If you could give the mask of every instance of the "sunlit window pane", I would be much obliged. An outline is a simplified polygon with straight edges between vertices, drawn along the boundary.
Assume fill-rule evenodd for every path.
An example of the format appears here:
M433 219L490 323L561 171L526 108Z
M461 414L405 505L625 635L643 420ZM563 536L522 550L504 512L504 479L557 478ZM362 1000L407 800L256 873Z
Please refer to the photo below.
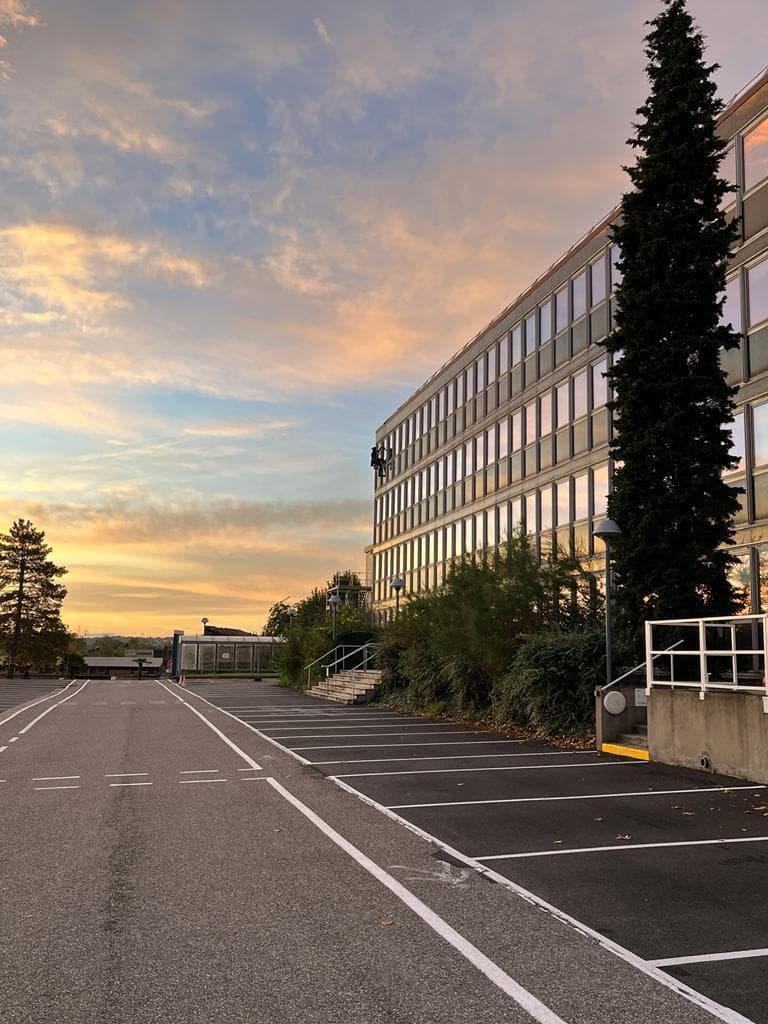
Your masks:
M564 526L569 524L570 520L570 480L561 481L556 484L556 496L557 498L556 511L557 526Z
M485 435L486 457L487 465L492 465L497 461L496 442L496 435L495 426L486 431Z
M526 444L529 444L536 440L536 407L535 402L531 402L525 409L526 417Z
M525 496L525 529L528 534L536 533L538 527L536 509L537 504L536 499L536 493Z
M509 345L509 335L505 334L499 341L499 374L502 375L509 370L510 366L509 359L509 354L510 350Z
M540 436L545 437L551 432L552 426L552 397L550 392L541 396L540 401Z
M473 451L474 445L472 440L469 441L464 444L464 465L465 475L470 476L474 471L474 455Z
M575 478L574 483L574 517L576 521L586 518L588 514L588 475L586 473Z
M605 515L607 513L609 480L608 465L604 465L593 468L593 513L596 517Z
M534 353L536 349L536 313L534 312L525 317L525 351L526 355L530 355Z
M568 424L570 415L569 388L569 383L567 380L556 387L556 405L557 427L562 427Z
M753 421L754 445L754 462L756 466L764 465L768 464L768 403L764 403L759 405L754 406L752 411Z
M503 543L507 540L509 533L508 507L506 502L498 507L498 543Z
M475 440L476 442L476 469L480 469L484 468L486 464L485 459L485 435L484 433L477 436Z
M576 320L586 312L586 272L582 272L573 279L573 319Z
M752 187L768 177L768 117L744 136L744 159L745 187L748 191Z
M519 409L512 415L511 422L511 447L513 452L521 450L522 444L522 413Z
M587 413L587 371L585 370L573 378L573 416L576 420Z
M522 356L522 324L520 322L512 328L512 365L514 366L520 363Z
M499 459L503 459L508 455L509 449L509 421L505 418L499 422L498 426L499 430L498 453Z
M518 531L522 524L522 512L523 504L521 498L514 498L510 504L510 517L512 530Z
M764 260L748 270L749 314L749 323L751 327L768 318L768 260Z
M599 408L605 405L608 400L608 388L605 376L607 366L606 359L592 366L593 386L593 409Z
M540 495L540 530L548 530L552 528L552 515L553 511L552 502L552 491L551 487L546 487L541 490Z

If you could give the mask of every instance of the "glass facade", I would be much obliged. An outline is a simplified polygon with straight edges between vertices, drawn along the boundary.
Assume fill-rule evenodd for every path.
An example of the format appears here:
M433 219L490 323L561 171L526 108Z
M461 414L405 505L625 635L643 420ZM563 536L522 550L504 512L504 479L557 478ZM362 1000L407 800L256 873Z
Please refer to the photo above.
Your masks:
M387 607L392 603L391 576L403 573L408 594L439 587L453 560L482 557L520 527L535 535L538 551L553 542L592 558L594 520L605 516L611 487L609 390L606 374L612 361L600 344L612 327L616 289L621 285L620 254L603 226L575 248L407 402L377 434L377 448L385 454L385 476L376 478L372 556L375 603ZM725 198L723 206L742 217L749 258L731 262L723 298L721 321L743 336L741 348L727 351L729 379L739 382L738 409L732 428L734 464L727 481L745 487L736 535L750 533L739 545L739 571L754 602L768 600L768 238L760 246L761 220L751 230L748 206L768 183L768 115L746 123L729 144L720 172L738 190ZM768 77L764 108L768 113Z

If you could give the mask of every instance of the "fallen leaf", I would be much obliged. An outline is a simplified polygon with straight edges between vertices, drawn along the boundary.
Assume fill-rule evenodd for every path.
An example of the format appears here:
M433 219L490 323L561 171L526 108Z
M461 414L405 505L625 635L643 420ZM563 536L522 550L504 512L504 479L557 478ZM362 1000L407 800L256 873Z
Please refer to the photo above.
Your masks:
M619 834L614 838L621 840L630 840L632 839L632 835L630 834Z
M563 840L555 840L554 843L556 845L561 845L563 844Z
M601 822L604 820L603 817L597 817L593 819L596 822Z
M395 924L396 923L392 920L388 919L381 921L381 926L391 926Z
M682 816L695 816L695 812L689 811L685 811L686 810L682 811Z

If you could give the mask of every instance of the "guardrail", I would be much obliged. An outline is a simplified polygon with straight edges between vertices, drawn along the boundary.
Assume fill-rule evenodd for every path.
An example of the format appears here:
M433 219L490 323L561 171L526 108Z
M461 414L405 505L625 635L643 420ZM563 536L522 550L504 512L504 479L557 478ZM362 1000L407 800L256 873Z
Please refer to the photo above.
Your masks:
M768 663L768 615L741 615L726 617L650 621L645 623L646 665L646 687L649 692L654 687L682 687L699 689L703 694L708 690L734 690L766 694L766 667ZM661 643L674 637L675 644L660 647Z

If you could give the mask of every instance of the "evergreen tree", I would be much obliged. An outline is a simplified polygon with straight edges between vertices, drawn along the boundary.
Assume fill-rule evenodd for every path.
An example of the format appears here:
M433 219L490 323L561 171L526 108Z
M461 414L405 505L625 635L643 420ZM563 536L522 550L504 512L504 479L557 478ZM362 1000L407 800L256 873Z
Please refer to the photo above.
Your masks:
M5 648L9 678L13 677L18 666L51 663L66 649L69 636L59 616L61 605L67 592L65 587L55 581L68 571L54 564L49 558L52 548L46 544L44 531L36 530L31 522L20 519L13 523L8 534L0 535L0 641Z
M637 112L642 119L630 144L638 151L636 165L626 169L635 188L623 196L621 222L612 227L612 237L619 247L623 280L617 291L615 329L605 344L619 358L608 375L615 390L616 434L610 450L618 465L608 511L624 531L615 544L618 618L633 634L645 619L727 614L735 608L734 592L728 581L738 490L725 484L721 474L737 464L731 453L734 388L729 387L719 361L720 350L736 347L739 336L720 322L727 261L737 235L737 226L726 221L720 205L730 186L718 175L725 144L715 134L715 119L722 108L711 76L718 66L704 63L704 45L683 0L664 0L664 9L652 22L646 39L651 96Z

